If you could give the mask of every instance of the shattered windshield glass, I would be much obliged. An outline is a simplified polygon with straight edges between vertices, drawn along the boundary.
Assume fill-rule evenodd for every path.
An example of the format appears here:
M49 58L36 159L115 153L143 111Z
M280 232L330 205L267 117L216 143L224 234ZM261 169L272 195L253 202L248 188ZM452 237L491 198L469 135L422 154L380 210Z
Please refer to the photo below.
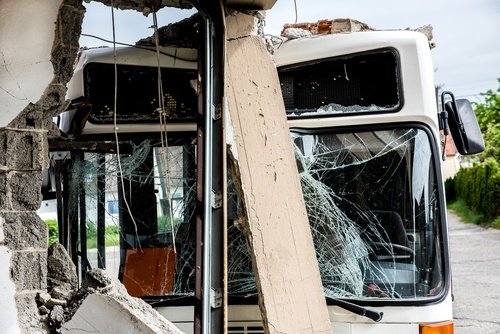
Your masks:
M338 298L399 300L432 297L440 294L444 287L443 262L436 177L429 137L426 131L414 127L376 131L330 132L292 131L292 140L321 275L326 296ZM194 137L188 137L163 147L153 140L122 142L120 160L115 153L74 152L68 168L69 210L81 226L83 220L86 227L86 243L81 235L78 246L81 265L86 268L103 267L121 279L131 295L143 297L175 296L192 296L194 291L195 267L196 146ZM228 200L228 289L231 297L256 296L257 290L247 243L239 225L238 199L229 179ZM98 236L99 224L106 235L99 248Z
M400 299L432 297L438 295L443 289L443 277L442 246L440 242L438 203L435 171L428 134L423 130L407 128L389 130L340 133L311 133L295 131L292 135L302 188L310 223L325 294L334 298L375 299ZM242 236L233 231L232 242L228 245L230 274L229 281L230 292L244 296L255 294L255 283L251 274L251 262Z
M439 234L439 222L436 178L428 135L424 130L407 128L389 130L340 133L323 133L313 134L294 132L293 138L299 169L301 182L323 282L325 294L332 297L371 298L386 298L395 299L434 296L440 293L443 287L442 256Z

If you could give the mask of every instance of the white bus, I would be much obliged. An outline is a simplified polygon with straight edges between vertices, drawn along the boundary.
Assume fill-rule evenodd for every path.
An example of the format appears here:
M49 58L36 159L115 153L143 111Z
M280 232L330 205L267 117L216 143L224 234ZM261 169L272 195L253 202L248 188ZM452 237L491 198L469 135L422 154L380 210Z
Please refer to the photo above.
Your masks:
M441 170L441 129L448 131L446 114L438 111L429 43L423 34L406 31L377 31L307 37L285 42L274 53L294 148L333 332L337 334L385 333L453 333L452 294L444 186ZM115 58L111 48L82 51L67 93L72 105L60 119L60 129L72 141L89 144L71 149L71 160L63 165L68 193L68 212L79 212L73 223L80 227L78 264L85 271L95 262L111 270L106 258L119 258L114 270L131 295L143 298L186 333L193 333L195 269L195 224L197 157L196 145L197 97L197 54L195 50L163 48L161 56L161 80L158 79L157 56L155 52L134 48L117 48ZM257 290L244 236L233 223L238 214L238 200L229 183L228 218L228 333L263 333L262 319L257 303ZM453 99L447 105L452 133L461 154L474 153L481 150L481 139L477 137L477 125L468 122L471 110L467 102ZM92 233L81 234L82 230L106 220L107 215L114 217L120 237L119 248L104 248L105 237L100 238L100 260L92 261L81 247ZM167 123L159 124L157 86L160 80L168 115ZM114 114L115 74L117 79L117 112ZM169 157L162 158L166 146ZM464 123L467 133L459 131ZM119 145L114 135L117 127Z

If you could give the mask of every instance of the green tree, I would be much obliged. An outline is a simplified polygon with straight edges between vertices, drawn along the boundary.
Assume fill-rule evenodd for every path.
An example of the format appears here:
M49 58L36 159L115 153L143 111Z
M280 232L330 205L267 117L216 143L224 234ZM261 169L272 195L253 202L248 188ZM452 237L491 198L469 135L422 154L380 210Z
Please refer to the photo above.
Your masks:
M475 112L485 142L485 151L481 154L482 159L491 157L500 162L500 86L496 91L490 90L482 94L484 97L484 103L474 103ZM500 84L500 79L497 79Z

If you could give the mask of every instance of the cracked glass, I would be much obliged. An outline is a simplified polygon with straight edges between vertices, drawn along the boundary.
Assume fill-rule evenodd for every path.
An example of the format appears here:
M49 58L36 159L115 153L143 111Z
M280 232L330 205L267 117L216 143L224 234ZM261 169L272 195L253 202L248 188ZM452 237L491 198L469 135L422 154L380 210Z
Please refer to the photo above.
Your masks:
M300 173L300 177L326 296L363 299L372 298L398 299L431 297L440 293L443 287L442 254L439 233L439 221L436 177L429 137L424 130L411 128L337 133L306 133L296 132L292 135Z
M155 140L134 141L120 141L121 157L113 153L75 153L68 168L69 179L70 209L75 217L85 221L86 231L86 242L80 235L78 247L81 252L86 250L86 256L80 256L81 266L88 269L99 267L104 268L122 281L130 294L138 297L161 296L171 294L192 294L194 287L194 209L196 194L196 147L192 138L184 138L165 147ZM100 249L99 244L99 225L102 226L103 235Z
M440 294L444 286L443 260L435 169L428 133L417 127L374 131L324 132L293 130L291 136L320 271L326 296L337 298L398 300L433 297ZM120 161L114 153L86 153L73 156L69 169L70 203L74 203L73 212L80 210L80 220L85 218L87 231L87 259L81 257L82 265L94 268L103 260L105 268L121 279L131 295L143 297L192 296L194 291L196 168L196 148L192 137L170 142L166 149L152 139L139 142L121 142ZM243 297L256 295L257 290L246 240L240 225L239 201L229 179L228 200L228 287L230 296ZM96 247L99 221L105 226L105 248ZM82 202L85 206L85 217L81 214Z
M297 131L292 132L292 136L302 189L310 224L325 295L329 297L337 298L398 300L435 297L442 291L444 283L442 246L439 235L439 219L436 176L428 134L420 129L406 128L400 129L338 133L312 133ZM230 293L241 296L252 296L256 293L255 282L251 273L251 260L247 253L243 236L234 231L228 246L230 275L229 280ZM229 229L237 229L237 223Z

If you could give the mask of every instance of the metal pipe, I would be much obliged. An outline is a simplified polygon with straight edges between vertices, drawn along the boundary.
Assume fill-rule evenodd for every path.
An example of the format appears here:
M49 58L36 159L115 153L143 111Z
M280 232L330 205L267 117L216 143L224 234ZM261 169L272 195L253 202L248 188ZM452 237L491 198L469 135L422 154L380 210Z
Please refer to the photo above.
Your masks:
M204 38L205 42L204 69L204 119L205 123L204 140L204 155L203 204L204 208L203 243L203 272L202 319L202 333L207 334L211 332L211 252L212 226L212 162L213 130L212 126L213 104L213 64L212 51L213 47L212 42L212 24L207 16L204 21L205 25L205 34Z
M106 180L106 160L104 154L99 154L97 160L98 158L97 181L97 196L98 200L97 205L97 250L98 268L106 269L105 239L105 222Z

